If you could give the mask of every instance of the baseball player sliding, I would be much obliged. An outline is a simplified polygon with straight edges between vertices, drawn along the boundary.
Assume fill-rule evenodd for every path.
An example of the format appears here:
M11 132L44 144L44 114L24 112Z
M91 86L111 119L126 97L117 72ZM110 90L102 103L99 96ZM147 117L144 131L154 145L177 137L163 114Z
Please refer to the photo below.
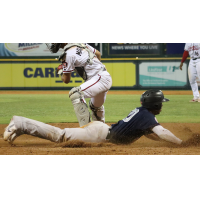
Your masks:
M78 87L71 88L73 89L68 93L74 107L75 112L80 125L81 126L85 125L90 122L90 114L86 103L85 98L90 98L89 106L92 112L92 121L98 121L105 122L105 110L103 105L106 99L107 91L111 88L112 84L112 79L110 75L107 71L105 67L101 62L101 56L100 52L89 45L85 43L48 43L47 45L49 49L52 53L56 53L61 47L63 50L63 54L58 59L63 63L57 68L57 73L61 75L62 80L67 84L70 82L71 77L71 73L74 71L80 75L84 80L85 82Z
M91 122L79 128L69 128L61 129L41 122L26 118L18 116L13 116L9 125L7 126L3 135L4 140L12 144L16 138L23 134L26 134L49 140L53 142L59 143L64 142L70 140L80 140L84 142L103 142L107 140L110 142L118 144L128 144L133 142L140 138L143 135L151 139L156 140L163 140L177 144L181 144L183 140L181 140L168 130L162 127L158 122L154 116L160 114L162 107L162 103L170 100L165 98L161 90L151 89L142 94L140 99L142 106L135 109L130 112L127 117L110 126L102 122L98 121Z
M182 59L180 66L180 70L182 70L182 67L185 60L187 59L188 55L190 55L190 61L188 69L188 72L190 84L193 92L193 99L189 102L200 102L200 97L198 89L198 85L196 79L197 76L200 80L200 43L186 43Z

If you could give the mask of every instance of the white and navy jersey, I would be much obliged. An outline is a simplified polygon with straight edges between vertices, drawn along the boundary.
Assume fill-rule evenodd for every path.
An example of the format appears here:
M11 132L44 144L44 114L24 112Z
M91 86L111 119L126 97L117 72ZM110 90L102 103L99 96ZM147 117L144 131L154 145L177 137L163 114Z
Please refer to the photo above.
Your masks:
M88 53L85 49L75 46L66 51L66 67L63 68L63 73L70 73L74 71L76 69L77 73L78 72L80 71L82 74L79 73L79 74L84 80L88 80L98 73L102 68L105 68L105 65L104 65L100 62L96 56L92 59L92 64L88 63L89 55ZM94 48L87 44L87 48L94 53L97 51Z
M190 57L193 59L200 58L200 43L186 43L185 46L184 50L189 52Z
M142 136L148 134L153 133L151 129L156 126L160 125L157 121L154 115L145 108L144 107L140 107L133 110L131 111L127 117L122 120L118 121L118 123L111 126L110 134L109 138L111 142L118 143L131 143Z

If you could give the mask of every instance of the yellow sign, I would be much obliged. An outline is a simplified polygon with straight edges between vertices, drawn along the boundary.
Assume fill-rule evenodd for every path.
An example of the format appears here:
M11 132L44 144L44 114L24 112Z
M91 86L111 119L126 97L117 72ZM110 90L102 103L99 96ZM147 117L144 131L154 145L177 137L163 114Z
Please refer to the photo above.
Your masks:
M123 87L132 86L136 85L136 66L134 63L130 62L107 62L109 63L104 62L103 63L106 67L107 70L110 74L112 78L112 86L117 87Z
M0 63L0 87L58 87L75 87L80 85L85 82L77 73L73 72L71 76L71 82L67 85L61 81L60 76L56 74L56 69L59 64L54 62L43 63L41 62L32 63L28 62L19 62L21 63L13 62L9 62L7 63ZM120 87L128 86L132 86L136 84L136 69L135 64L127 62L104 62L105 65L108 71L112 76L113 84L112 86L122 86Z

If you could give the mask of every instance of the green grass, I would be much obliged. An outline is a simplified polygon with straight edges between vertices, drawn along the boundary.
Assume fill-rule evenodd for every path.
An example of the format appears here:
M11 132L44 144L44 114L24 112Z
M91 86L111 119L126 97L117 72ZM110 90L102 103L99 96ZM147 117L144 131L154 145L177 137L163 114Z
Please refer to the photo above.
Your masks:
M7 124L13 115L17 115L22 116L41 121L46 123L57 122L77 122L77 120L70 100L67 95L63 94L57 94L53 95L49 94L40 95L35 95L26 94L28 95L16 94L0 94L0 124ZM189 100L192 98L191 95L167 95L166 97L170 99L170 102L165 102L161 114L156 117L160 123L165 122L195 123L200 122L200 103L189 103ZM126 117L129 112L136 107L140 107L140 95L107 95L106 101L104 105L106 110L106 122L116 122Z

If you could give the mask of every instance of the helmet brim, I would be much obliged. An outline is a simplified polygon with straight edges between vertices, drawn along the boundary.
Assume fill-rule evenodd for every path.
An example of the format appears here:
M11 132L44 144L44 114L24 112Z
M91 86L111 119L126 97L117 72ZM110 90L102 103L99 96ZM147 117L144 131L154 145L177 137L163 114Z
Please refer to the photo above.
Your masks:
M161 101L164 102L166 102L171 101L169 99L165 98Z

